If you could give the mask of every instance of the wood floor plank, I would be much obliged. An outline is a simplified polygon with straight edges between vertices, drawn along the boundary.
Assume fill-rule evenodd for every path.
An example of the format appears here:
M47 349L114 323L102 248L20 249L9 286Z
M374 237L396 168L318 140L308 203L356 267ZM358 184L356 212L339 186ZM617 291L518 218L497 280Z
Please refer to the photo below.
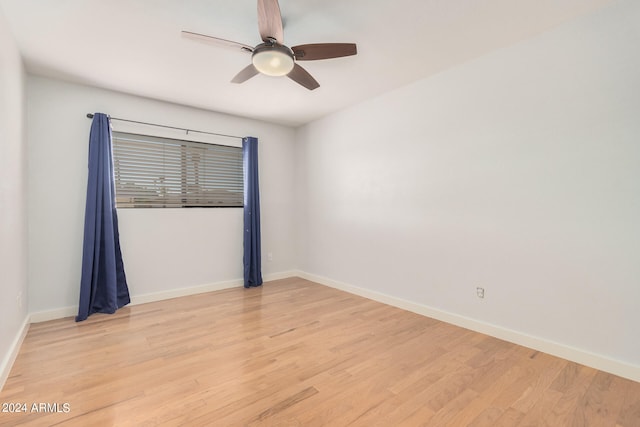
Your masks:
M569 362L551 386L550 388L561 393L561 397L553 408L544 417L545 425L553 426L560 425L570 425L570 420L575 419L575 414L578 408L578 402L586 392L598 371L572 362Z
M622 402L620 413L615 427L632 427L638 424L638 420L640 420L640 399L637 398L637 388L636 383L628 379L616 378L619 385L617 388L619 394L619 398Z
M496 425L498 419L502 416L503 412L500 408L486 406L482 412L474 419L468 424L468 427L492 427Z
M598 372L578 404L576 414L574 425L607 426L615 426L617 420L620 415L620 412L625 396L621 396L616 386L621 384L616 381L617 377L602 372Z
M113 315L94 315L79 324L68 318L31 325L0 397L0 403L26 403L28 412L0 412L0 426L114 426L181 426L185 425L258 426L475 426L640 426L640 384L536 351L297 278L269 282L257 290L237 288L123 308ZM32 410L32 404L44 404L42 411Z

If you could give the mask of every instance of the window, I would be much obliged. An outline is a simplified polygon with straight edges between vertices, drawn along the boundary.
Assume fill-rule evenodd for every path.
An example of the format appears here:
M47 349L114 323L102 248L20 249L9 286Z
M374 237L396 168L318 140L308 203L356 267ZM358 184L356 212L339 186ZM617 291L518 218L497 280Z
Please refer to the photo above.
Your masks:
M243 207L243 181L242 148L120 132L112 132L116 202L117 208L170 208L203 207Z

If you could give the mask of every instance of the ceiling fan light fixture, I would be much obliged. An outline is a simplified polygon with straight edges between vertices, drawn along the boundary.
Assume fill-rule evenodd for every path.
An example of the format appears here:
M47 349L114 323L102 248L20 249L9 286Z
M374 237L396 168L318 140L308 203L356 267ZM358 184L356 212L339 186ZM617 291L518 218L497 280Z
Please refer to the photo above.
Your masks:
M288 74L294 67L294 58L292 53L289 48L281 45L276 45L262 44L254 49L252 57L252 62L255 68L261 73L271 76L283 76Z

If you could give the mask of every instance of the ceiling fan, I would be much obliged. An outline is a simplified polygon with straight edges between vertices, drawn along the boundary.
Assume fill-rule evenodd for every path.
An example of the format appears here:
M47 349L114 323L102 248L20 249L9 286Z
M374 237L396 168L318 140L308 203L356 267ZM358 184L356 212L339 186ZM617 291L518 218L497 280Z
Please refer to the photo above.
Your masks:
M282 20L278 0L258 0L258 25L261 38L263 42L254 47L240 43L189 31L181 31L184 37L202 41L214 43L218 45L235 48L252 54L252 63L239 72L231 81L235 83L242 83L260 73L271 76L286 76L309 90L314 90L321 85L302 67L296 61L318 60L357 55L356 43L323 43L298 45L290 48L284 44Z

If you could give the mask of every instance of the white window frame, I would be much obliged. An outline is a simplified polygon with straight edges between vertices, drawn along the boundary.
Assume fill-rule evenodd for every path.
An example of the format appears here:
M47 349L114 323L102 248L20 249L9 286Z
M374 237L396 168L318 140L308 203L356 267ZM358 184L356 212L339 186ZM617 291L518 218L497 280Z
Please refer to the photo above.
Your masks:
M214 207L243 207L243 181L242 148L222 145L124 132L113 132L112 137L116 202L116 208L175 208Z

